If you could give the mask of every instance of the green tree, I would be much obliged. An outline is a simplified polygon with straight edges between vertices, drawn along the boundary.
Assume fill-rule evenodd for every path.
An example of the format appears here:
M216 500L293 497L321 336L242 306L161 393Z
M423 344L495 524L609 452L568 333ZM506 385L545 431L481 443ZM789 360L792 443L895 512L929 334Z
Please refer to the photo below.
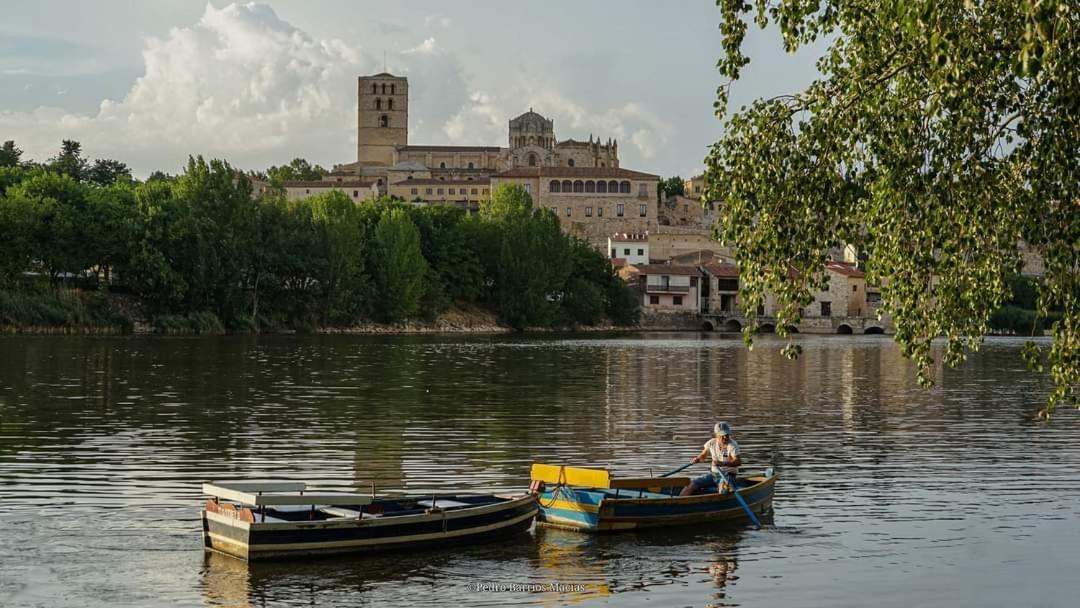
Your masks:
M320 298L321 324L351 323L357 319L364 303L364 237L359 227L358 209L351 199L341 191L334 190L310 197L305 201L311 210L317 241L316 249L319 261L315 268Z
M1055 305L1062 310L1047 357L1054 384L1046 414L1059 402L1076 402L1080 392L1080 186L1080 11L1064 0L1024 0L1013 2L830 0L765 2L755 1L757 24L778 26L788 52L821 38L829 43L817 66L822 76L804 90L752 103L727 119L722 140L713 145L707 161L705 199L724 203L719 235L737 249L743 310L751 317L769 289L781 304L776 327L793 325L813 289L824 285L823 265L831 250L849 243L868 253L867 280L882 286L882 311L892 317L904 354L915 362L922 383L932 382L931 341L945 336L945 364L955 365L980 344L992 313L1010 296L1006 278L1019 268L1018 242L1024 241L1042 254L1047 272L1039 287L1037 311L1044 318ZM720 1L724 55L717 66L725 77L735 81L750 60L741 51L751 6L742 0ZM718 89L717 115L725 115L731 82ZM1028 363L1038 366L1038 349L1029 344ZM791 344L784 352L794 356L799 350Z
M559 302L572 265L567 239L561 230L558 218L548 211L534 208L529 194L519 184L503 184L493 194L490 200L483 203L480 210L482 228L480 232L482 258L488 266L487 272L491 280L489 296L496 311L503 321L518 330L531 326L549 326L558 320Z
M479 298L483 285L484 270L477 250L474 246L474 223L464 210L447 205L406 206L420 234L422 252L429 265L429 276L425 283L425 294L423 298L423 312L426 317L432 318L455 302L474 302Z
M307 160L300 158L295 158L289 164L281 166L271 166L266 173L273 184L280 186L283 182L290 181L314 181L321 180L324 176L328 174L328 171L319 165L311 165Z
M373 269L381 318L389 322L399 322L416 316L424 293L424 279L428 272L428 265L421 250L420 233L404 209L392 207L385 209L375 229L373 243L374 265Z
M119 182L130 182L133 178L130 170L125 163L119 161L108 159L96 159L86 172L86 178L88 182L101 186L107 186Z
M16 146L14 140L6 140L0 148L0 167L18 167L21 162L21 158L23 151Z
M33 247L33 210L29 201L23 196L6 196L0 191L0 234L4 234L0 241L0 286L7 286L16 283L22 273L30 270L31 254Z
M23 200L19 207L27 215L22 224L29 232L31 257L40 263L47 274L55 281L62 273L80 274L92 264L94 255L86 245L88 232L92 230L87 217L88 213L87 188L67 175L45 172L37 172L27 179L8 189L6 197Z
M660 181L660 189L664 196L685 195L685 181L678 175Z
M65 175L80 183L86 179L88 171L88 161L82 156L81 145L78 141L70 140L63 140L60 154L50 160L47 166L49 170L61 174Z

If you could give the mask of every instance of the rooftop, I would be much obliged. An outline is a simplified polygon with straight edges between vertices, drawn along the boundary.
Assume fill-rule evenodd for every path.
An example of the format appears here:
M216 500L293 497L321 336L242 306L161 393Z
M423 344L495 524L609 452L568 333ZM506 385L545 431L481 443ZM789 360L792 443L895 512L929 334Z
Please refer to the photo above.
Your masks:
M451 152L492 152L497 153L502 151L502 148L495 146L453 146L431 145L407 145L403 146L397 146L397 150L414 151Z
M590 177L617 178L643 180L658 180L659 176L652 174L620 168L606 167L569 167L558 166L554 167L517 167L495 174L494 177L507 178L512 177L534 177L538 178L557 177Z
M636 270L638 273L646 275L668 275L691 276L700 276L700 272L695 266L689 266L662 264L631 264L626 268Z
M833 261L826 264L826 269L851 278L864 278L865 274L862 270L858 269L856 265L850 263Z
M647 242L649 239L648 231L647 233L639 234L617 233L609 237L612 242Z
M705 272L717 277L730 278L738 278L739 274L737 267L735 265L724 263L719 263L714 260L703 265L702 268Z
M422 185L451 186L490 186L490 180L486 178L471 180L444 180L428 178L422 179L408 179L394 183L394 186Z
M288 188L312 188L331 189L354 188L368 188L376 183L373 181L359 181L355 180L349 181L340 181L318 180L316 181L286 181L282 182L282 186Z

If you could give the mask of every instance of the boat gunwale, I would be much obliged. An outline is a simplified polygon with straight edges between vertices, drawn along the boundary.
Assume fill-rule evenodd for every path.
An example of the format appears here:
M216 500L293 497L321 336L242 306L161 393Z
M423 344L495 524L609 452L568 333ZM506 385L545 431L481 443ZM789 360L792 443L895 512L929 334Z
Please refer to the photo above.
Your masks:
M217 523L253 532L347 528L353 528L359 525L366 527L375 527L424 523L433 521L452 520L485 515L505 510L513 510L530 502L537 503L537 498L534 494L506 495L494 494L490 496L506 500L476 506L454 507L427 512L405 515L374 517L368 519L346 518L336 518L321 520L271 522L248 522L232 516L203 510L204 517Z

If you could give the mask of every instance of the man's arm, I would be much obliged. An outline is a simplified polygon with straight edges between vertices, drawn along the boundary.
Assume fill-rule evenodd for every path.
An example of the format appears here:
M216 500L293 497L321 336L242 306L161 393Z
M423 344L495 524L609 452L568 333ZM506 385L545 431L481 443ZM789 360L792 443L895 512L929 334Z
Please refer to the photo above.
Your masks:
M703 462L706 458L708 452L707 448L703 448L699 454L692 459L691 463L696 463Z

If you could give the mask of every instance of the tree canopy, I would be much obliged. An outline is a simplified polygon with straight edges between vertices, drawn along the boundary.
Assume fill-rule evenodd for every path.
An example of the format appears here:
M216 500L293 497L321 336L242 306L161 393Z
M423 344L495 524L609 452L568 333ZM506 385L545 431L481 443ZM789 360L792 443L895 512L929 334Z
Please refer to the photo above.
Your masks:
M1021 243L1042 255L1047 273L1038 283L1037 312L1045 318L1051 309L1061 310L1046 357L1054 384L1044 415L1063 402L1076 403L1080 393L1080 49L1080 11L1066 0L1029 0L980 3L956 0L755 0L719 0L724 54L717 66L727 81L718 89L717 116L726 119L724 135L707 157L705 198L723 203L717 235L734 246L740 269L740 304L751 319L769 290L781 306L775 327L794 325L813 288L824 285L823 265L833 251L849 243L866 254L867 280L882 286L881 312L892 317L904 355L915 361L922 384L932 383L931 341L945 336L944 363L956 366L970 349L978 349L992 313L1011 297L1008 278L1019 270ZM741 45L751 18L761 27L778 27L786 50L794 51L821 38L829 43L817 65L820 77L803 90L756 102L727 117L729 89L750 62ZM1030 342L1025 354L1032 368L1042 369L1040 349ZM797 345L789 344L784 353L797 356ZM750 322L746 335L748 342L757 324Z
M290 181L316 181L322 179L329 171L318 165L311 165L306 159L298 158L294 158L289 164L281 166L272 166L268 169L266 174L273 184L280 186L283 182Z
M685 195L685 181L679 176L677 175L660 181L660 189L664 194L666 196L681 195Z

